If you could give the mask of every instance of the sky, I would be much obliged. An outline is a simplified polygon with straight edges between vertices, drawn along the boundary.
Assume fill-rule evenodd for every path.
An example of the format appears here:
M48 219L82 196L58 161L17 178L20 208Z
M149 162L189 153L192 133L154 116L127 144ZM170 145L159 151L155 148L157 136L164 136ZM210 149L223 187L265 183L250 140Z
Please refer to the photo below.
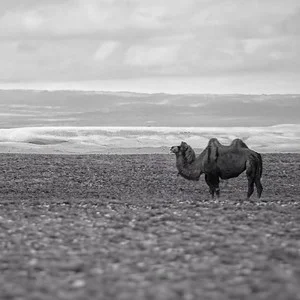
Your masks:
M140 92L199 93L300 93L300 4L298 0L154 0L11 0L0 2L0 88L74 89L93 90L124 90Z

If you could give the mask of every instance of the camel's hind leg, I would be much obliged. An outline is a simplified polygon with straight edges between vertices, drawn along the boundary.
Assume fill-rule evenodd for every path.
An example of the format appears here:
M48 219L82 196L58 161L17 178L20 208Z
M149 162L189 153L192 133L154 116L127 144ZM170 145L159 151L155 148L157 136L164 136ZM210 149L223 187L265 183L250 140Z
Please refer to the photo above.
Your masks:
M255 185L257 190L257 194L258 198L260 198L263 190L263 187L260 180L261 178L261 173L262 165L258 165L262 163L260 162L253 162L247 161L246 166L246 171L248 182L248 189L247 198L249 199L252 194L253 194L254 190L254 183Z
M255 183L257 191L257 195L259 199L260 198L263 190L263 187L261 183L261 178L263 169L263 165L262 158L260 154L257 154L258 159L257 164L256 172Z
M205 180L207 184L209 187L209 191L212 197L213 199L214 197L215 192L218 198L220 195L219 182L219 178L218 176L205 174Z
M255 179L255 185L257 190L257 194L258 198L260 198L263 190L263 186L262 185L259 177L258 177L256 178Z
M254 164L249 161L247 161L246 166L246 171L248 182L248 186L247 199L249 199L253 193L254 191L255 175L256 171L254 166L252 165Z
M212 185L211 182L210 182L207 174L205 174L205 180L206 182L209 187L209 193L210 193L212 198L214 198L214 190Z

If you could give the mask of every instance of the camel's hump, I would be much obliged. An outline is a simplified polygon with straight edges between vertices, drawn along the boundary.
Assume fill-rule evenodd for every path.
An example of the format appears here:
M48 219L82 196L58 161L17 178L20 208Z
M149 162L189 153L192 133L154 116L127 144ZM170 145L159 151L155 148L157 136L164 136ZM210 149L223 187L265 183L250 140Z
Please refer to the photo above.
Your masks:
M208 143L208 145L218 145L216 146L220 145L221 145L221 144L217 138L211 138Z
M238 139L234 139L231 144L233 146L243 148L248 148L248 147L241 139L237 138Z

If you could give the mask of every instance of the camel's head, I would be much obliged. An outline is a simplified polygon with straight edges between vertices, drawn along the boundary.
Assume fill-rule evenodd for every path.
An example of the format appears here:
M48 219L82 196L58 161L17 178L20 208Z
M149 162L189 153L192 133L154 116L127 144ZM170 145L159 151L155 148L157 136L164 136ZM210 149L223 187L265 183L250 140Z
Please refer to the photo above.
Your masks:
M180 145L178 146L172 146L170 149L171 152L177 154L175 153L180 153L184 154L190 147L187 143L182 141Z
M185 142L180 142L182 143L178 146L172 146L170 149L171 152L177 155L176 156L176 157L181 156L183 156L185 160L189 163L193 162L195 160L196 156L194 150Z

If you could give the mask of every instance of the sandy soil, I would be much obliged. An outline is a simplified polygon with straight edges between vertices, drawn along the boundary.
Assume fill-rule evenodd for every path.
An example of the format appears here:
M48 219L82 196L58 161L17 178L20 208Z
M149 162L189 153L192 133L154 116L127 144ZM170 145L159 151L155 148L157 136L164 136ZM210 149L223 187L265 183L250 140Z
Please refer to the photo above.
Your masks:
M214 299L300 299L300 154L263 154L265 168L263 179L264 191L262 200L258 201L254 195L253 202L240 202L246 195L246 176L231 180L222 190L221 200L211 201L203 177L198 183L190 182L176 176L175 160L172 155L51 155L0 154L0 299Z

